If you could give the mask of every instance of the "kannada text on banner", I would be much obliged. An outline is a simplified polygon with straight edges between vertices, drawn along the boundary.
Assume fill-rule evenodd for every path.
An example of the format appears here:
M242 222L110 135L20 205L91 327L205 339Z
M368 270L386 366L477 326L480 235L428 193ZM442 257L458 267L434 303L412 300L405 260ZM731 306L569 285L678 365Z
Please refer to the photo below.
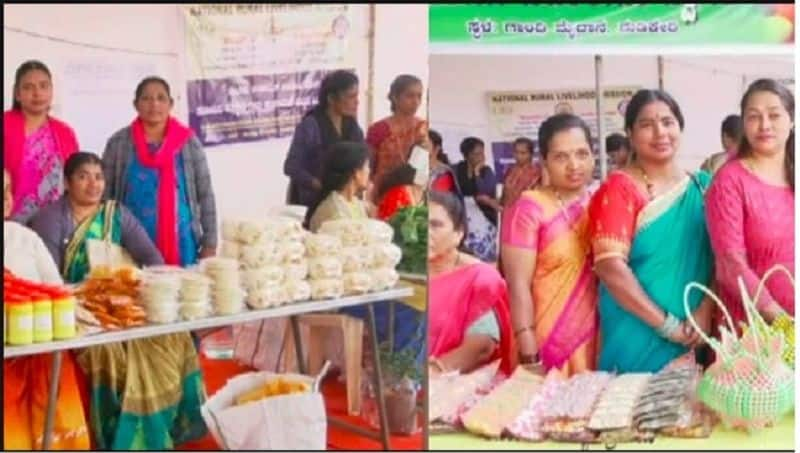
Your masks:
M708 45L769 45L794 44L794 3L784 4L584 4L545 5L539 4L431 4L429 11L429 36L432 45L447 44L479 46L486 45L555 45L562 46L609 45L634 46L638 45L679 46Z
M203 4L183 6L187 37L187 45L189 123L204 145L209 146L265 140L290 136L303 115L316 103L319 84L324 76L332 70L354 67L350 43L353 8L348 5L314 4Z

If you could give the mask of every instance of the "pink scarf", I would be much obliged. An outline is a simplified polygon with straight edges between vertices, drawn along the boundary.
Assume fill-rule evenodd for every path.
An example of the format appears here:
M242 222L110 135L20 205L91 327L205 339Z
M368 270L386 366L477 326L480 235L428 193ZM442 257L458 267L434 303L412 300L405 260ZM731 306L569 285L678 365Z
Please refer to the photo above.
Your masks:
M490 362L501 358L500 370L507 375L511 374L515 366L514 350L506 285L496 268L484 263L476 263L429 279L429 332L428 345L430 357L438 357L447 353L460 345L468 328L476 321L491 310L495 312L500 330L500 342Z
M17 109L4 112L3 124L3 137L4 143L3 156L4 166L9 172L13 183L23 176L18 174L24 153L25 135L25 119L23 113ZM69 125L52 117L47 117L58 150L63 163L80 148L74 132Z
M175 157L192 136L192 130L179 123L174 117L170 117L167 122L165 136L161 146L155 153L151 153L148 148L143 124L140 118L135 119L131 125L132 139L136 149L138 159L145 167L157 169L159 177L157 202L159 207L157 214L156 244L163 256L166 263L172 265L180 265L180 257L177 230L177 178L175 162Z

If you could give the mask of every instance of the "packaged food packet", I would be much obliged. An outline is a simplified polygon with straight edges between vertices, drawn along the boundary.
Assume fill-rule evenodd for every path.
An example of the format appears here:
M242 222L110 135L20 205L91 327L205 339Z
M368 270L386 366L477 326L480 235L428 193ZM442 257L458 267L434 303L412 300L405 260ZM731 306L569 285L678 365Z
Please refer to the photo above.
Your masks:
M705 438L709 437L713 429L715 422L713 415L709 409L698 399L697 392L697 387L702 376L700 368L696 367L693 371L693 374L688 381L684 401L679 405L677 421L673 426L659 430L659 434L667 437L686 438Z

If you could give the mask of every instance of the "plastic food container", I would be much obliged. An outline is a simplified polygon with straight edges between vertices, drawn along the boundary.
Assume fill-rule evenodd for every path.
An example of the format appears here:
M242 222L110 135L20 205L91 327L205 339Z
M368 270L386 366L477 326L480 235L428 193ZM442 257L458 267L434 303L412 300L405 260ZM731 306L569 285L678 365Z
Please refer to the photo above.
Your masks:
M29 297L22 295L10 295L4 300L8 313L8 343L11 345L28 345L33 343L34 338L33 317L34 319L33 304Z
M53 313L51 295L47 292L41 291L31 292L31 297L33 309L33 338L36 343L53 341L54 332L53 329Z
M54 290L51 294L52 303L53 325L53 337L57 340L64 340L73 338L77 336L76 321L76 302L74 297L68 292L61 290Z

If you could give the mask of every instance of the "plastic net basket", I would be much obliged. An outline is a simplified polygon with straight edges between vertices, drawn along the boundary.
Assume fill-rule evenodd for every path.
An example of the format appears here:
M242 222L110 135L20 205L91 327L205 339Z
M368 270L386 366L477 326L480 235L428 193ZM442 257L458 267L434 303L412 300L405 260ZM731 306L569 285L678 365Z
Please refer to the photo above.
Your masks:
M793 340L788 344L784 333L787 329L778 325L769 326L758 313L754 302L760 294L767 278L776 271L784 270L795 284L791 274L781 266L776 266L765 274L756 292L752 300L741 277L739 283L748 322L741 337L737 338L731 317L720 299L702 284L690 283L684 292L684 306L688 319L695 329L717 353L716 361L704 374L698 386L698 398L721 416L722 422L729 426L753 430L774 424L794 407L794 372L784 359L787 349L794 349ZM709 338L697 324L692 315L688 302L688 296L692 289L699 289L707 294L720 308L729 326L720 328L721 336L720 340Z

